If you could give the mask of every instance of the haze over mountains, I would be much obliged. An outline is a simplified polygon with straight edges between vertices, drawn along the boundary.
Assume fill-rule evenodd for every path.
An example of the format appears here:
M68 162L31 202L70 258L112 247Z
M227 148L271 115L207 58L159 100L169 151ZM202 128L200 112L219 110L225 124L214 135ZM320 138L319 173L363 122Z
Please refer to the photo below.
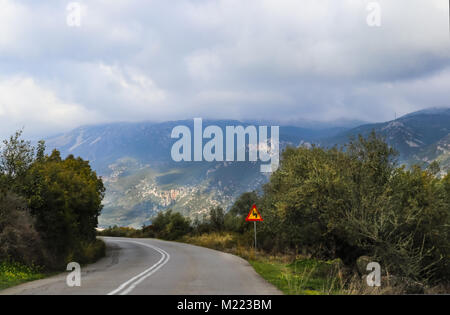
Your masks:
M61 135L46 140L48 149L58 148L64 156L70 154L89 160L94 169L103 177L106 187L105 206L100 219L100 226L121 225L138 227L149 222L156 213L170 208L192 217L201 216L207 213L210 207L219 205L227 209L241 193L257 189L268 180L268 176L260 172L259 162L196 162L176 163L172 161L170 152L172 145L176 140L170 137L172 129L179 125L193 126L192 120L158 123L147 122L133 123L115 123L80 127ZM294 146L315 144L323 146L344 145L351 136L366 135L373 130L385 136L388 143L400 152L399 161L406 164L418 163L424 166L435 160L440 161L443 171L450 169L450 108L444 109L430 109L409 114L392 121L374 124L366 124L353 128L355 122L346 122L327 126L300 124L308 127L288 126L280 126L280 150L288 145ZM225 130L225 126L248 125L271 125L271 122L243 122L227 120L211 120L203 122L204 127L215 124Z

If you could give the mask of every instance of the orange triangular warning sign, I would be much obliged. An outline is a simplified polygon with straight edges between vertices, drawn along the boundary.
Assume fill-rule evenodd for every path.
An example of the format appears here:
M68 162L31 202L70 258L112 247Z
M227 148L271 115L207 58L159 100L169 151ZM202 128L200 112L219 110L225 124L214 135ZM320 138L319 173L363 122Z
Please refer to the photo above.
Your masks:
M246 221L251 221L249 222L258 221L263 221L263 219L260 214L256 207L256 205L253 205L247 217L246 216Z

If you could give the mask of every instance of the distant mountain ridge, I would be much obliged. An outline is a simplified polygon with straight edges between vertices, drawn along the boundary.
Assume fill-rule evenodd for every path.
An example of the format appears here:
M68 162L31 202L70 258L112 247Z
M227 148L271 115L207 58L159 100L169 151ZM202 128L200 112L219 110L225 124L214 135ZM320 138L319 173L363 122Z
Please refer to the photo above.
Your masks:
M349 137L359 135L367 136L373 129L378 134L384 136L387 142L399 152L399 158L401 163L410 164L416 163L425 165L437 159L438 151L433 158L431 154L432 148L440 144L439 148L445 147L448 142L450 131L450 108L433 108L411 113L394 120L382 123L363 125L349 130L327 139L320 141L320 145L325 146L343 145L348 141ZM443 170L448 170L450 166L448 163L442 163ZM441 150L441 154L445 155L449 153ZM446 158L441 158L442 162Z
M172 164L170 152L172 145L176 140L170 138L173 127L182 125L193 129L193 120L183 120L158 123L152 122L122 123L113 123L79 127L67 133L55 136L46 140L47 146L51 148L58 148L64 155L73 154L88 159L96 170L101 174L108 173L110 164L125 156L132 157L149 164ZM280 142L286 144L297 145L302 142L310 142L342 132L346 128L338 127L313 129L291 126L281 126L280 135ZM204 129L209 125L217 125L224 131L227 126L270 125L270 123L243 122L234 120L203 120Z
M180 124L193 129L193 120L157 123L150 122L130 123L116 123L79 127L70 132L46 140L48 149L58 148L64 156L71 154L89 160L92 166L103 178L107 189L100 224L106 226L117 224L137 226L148 223L151 217L160 211L170 208L189 216L203 215L213 206L229 207L237 196L246 191L257 189L267 180L267 175L260 172L260 164L256 162L187 162L177 163L171 160L171 148L176 139L171 138L172 129ZM305 128L281 126L280 131L280 148L290 145L295 146L310 143L324 137L338 134L343 128L334 128L313 130ZM247 126L251 123L231 120L203 120L204 129L209 125L216 125L225 130L226 126Z
M71 154L89 160L94 169L103 177L107 191L104 202L104 209L100 218L100 226L118 225L138 227L149 223L151 218L158 212L170 208L192 217L205 215L211 206L221 206L227 209L241 193L257 189L268 180L267 175L260 172L259 162L195 162L175 163L171 158L170 152L172 145L176 140L170 137L172 129L177 125L193 126L193 120L183 120L158 123L150 122L128 123L116 123L79 127L69 132L46 140L48 149L58 148L64 156ZM425 110L409 114L390 122L362 125L355 128L331 126L327 128L306 128L291 126L280 126L280 147L316 144L323 146L343 145L348 142L349 136L366 135L373 130L386 137L387 141L400 152L400 161L407 164L418 163L425 165L435 160L441 162L444 171L450 169L450 108ZM270 125L270 122L243 122L232 120L203 120L204 128L209 125L216 125L225 130L226 126L257 124Z

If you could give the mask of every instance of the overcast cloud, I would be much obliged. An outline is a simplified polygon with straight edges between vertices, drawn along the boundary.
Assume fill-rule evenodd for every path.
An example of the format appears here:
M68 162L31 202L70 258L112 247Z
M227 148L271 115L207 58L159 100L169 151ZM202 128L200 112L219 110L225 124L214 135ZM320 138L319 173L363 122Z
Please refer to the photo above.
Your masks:
M77 1L84 7L80 27L69 27L66 22L68 1L42 0L38 1L0 0L0 134L2 138L23 125L30 136L54 134L84 124L115 121L166 120L194 118L275 119L288 121L298 119L331 120L340 118L381 121L422 108L450 106L450 43L448 19L448 0L379 0L382 10L381 27L369 27L366 22L368 1L362 0L141 0L101 0Z

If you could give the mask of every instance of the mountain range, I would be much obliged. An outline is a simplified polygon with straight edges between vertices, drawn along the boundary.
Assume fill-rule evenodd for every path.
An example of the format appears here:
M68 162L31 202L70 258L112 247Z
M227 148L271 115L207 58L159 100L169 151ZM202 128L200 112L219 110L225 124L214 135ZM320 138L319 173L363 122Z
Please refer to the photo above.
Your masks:
M46 139L48 150L58 148L64 156L71 154L89 160L92 166L104 180L106 191L103 210L99 220L99 225L105 227L113 225L138 227L151 222L151 218L159 212L170 208L192 218L205 215L212 206L223 206L226 210L241 193L259 189L268 179L268 175L260 172L259 162L185 162L177 163L172 160L170 152L173 144L176 140L171 138L172 129L177 126L184 125L192 129L194 120L164 122L114 123L79 127L69 132ZM365 136L373 130L385 137L387 142L399 152L399 162L409 165L416 163L425 166L434 161L440 162L443 174L450 168L450 108L439 109L435 108L409 114L389 122L361 125L354 128L354 121L326 125L280 126L280 147L316 144L322 146L344 145L350 137L360 134ZM204 126L215 125L225 130L225 126L274 125L276 123L266 122L223 120L204 120Z
M450 165L449 161L450 147L450 108L432 108L408 114L395 120L383 123L367 124L357 127L320 141L321 146L332 146L336 144L344 144L351 137L359 134L366 136L373 130L378 134L383 136L389 144L399 152L399 162L406 165L417 164L422 166L426 166L433 161L438 161L441 165L442 171L447 171Z

